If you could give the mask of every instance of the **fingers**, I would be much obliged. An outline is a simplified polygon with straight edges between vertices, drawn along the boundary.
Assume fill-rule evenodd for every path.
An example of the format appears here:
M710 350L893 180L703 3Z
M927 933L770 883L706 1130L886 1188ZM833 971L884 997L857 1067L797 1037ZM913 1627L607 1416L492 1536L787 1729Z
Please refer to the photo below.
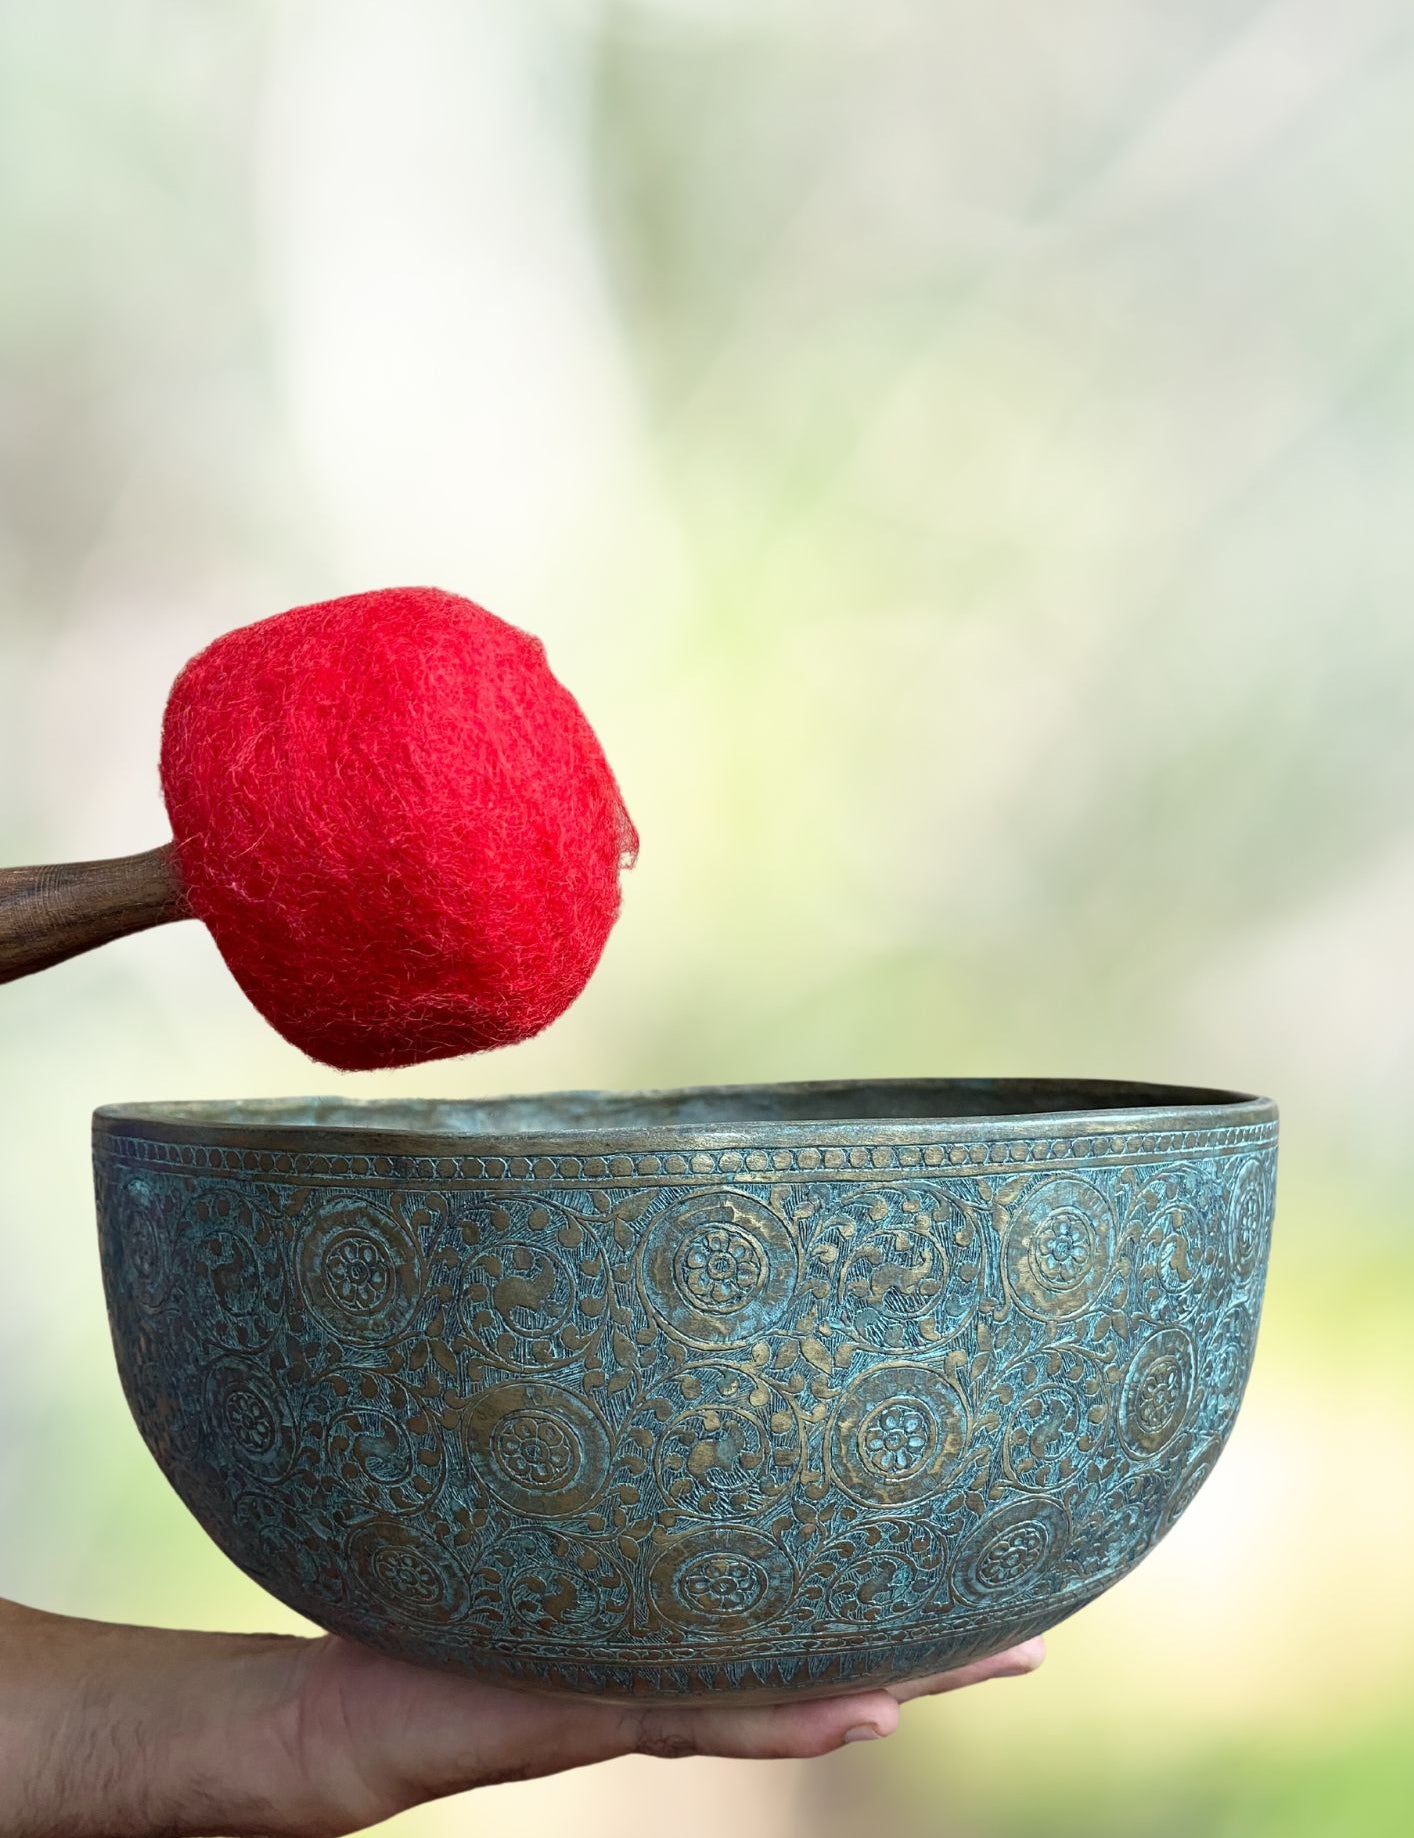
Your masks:
M915 1698L952 1691L993 1679L1022 1676L1039 1667L1045 1652L1043 1639L1037 1638L968 1665L883 1690L820 1701L755 1708L746 1707L658 1708L623 1712L618 1737L630 1751L669 1758L690 1755L709 1755L739 1759L806 1758L826 1754L849 1742L887 1737L898 1727L900 1705Z
M401 1795L407 1804L418 1787L442 1793L555 1772L632 1753L667 1759L702 1756L747 1760L805 1759L830 1753L848 1742L886 1737L897 1728L900 1712L895 1697L883 1690L832 1699L756 1707L733 1705L627 1707L585 1702L558 1702L507 1692L483 1692L473 1722L459 1717L459 1728L436 1730L429 1753L401 1754ZM426 1743L428 1727L424 1722L418 1748Z
M950 1671L910 1681L888 1688L899 1704L924 1696L940 1694L996 1679L1023 1676L1038 1669L1045 1657L1045 1641L1038 1636L1015 1647Z
M883 1738L893 1733L899 1721L898 1701L884 1690L832 1699L754 1708L713 1707L645 1710L624 1713L626 1742L631 1751L668 1758L689 1755L708 1755L736 1759L804 1759L829 1753L850 1741Z

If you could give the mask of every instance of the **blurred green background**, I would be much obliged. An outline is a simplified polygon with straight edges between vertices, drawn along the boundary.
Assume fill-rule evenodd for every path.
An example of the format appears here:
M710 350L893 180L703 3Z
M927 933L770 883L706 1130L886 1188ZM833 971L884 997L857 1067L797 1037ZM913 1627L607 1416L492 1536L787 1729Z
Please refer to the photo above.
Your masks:
M257 1021L196 926L147 935L4 991L0 1049L0 1590L71 1613L209 1626L293 1625L208 1544L160 1479L128 1420L111 1365L92 1229L86 1119L97 1101L327 1089L373 1094L935 1072L1124 1074L1245 1086L1282 1100L1285 1136L1276 1246L1258 1364L1230 1454L1180 1527L1134 1578L1057 1633L1040 1676L911 1709L895 1741L807 1767L637 1762L480 1795L397 1821L397 1832L769 1838L1260 1838L1405 1833L1414 1792L1414 1496L1410 1098L1414 1098L1414 444L1414 21L1404 0L990 0L265 0L0 0L0 861L64 859L151 847L165 832L154 766L162 700L179 664L218 632L289 604L394 581L452 586L539 632L604 736L644 839L622 921L591 991L548 1036L496 1058L345 1081L305 1063Z

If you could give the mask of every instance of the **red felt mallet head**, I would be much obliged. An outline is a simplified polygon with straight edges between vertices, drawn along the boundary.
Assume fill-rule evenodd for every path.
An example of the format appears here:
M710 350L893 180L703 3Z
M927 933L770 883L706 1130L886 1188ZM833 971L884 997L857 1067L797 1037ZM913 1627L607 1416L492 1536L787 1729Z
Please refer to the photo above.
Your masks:
M543 1029L579 995L598 962L620 907L619 870L636 852L637 837L599 742L575 700L550 671L541 642L469 601L435 589L403 587L301 607L224 635L189 663L174 683L164 719L160 768L180 873L192 911L207 924L238 983L276 1030L315 1059L349 1070L401 1065L511 1044Z
M224 635L185 666L172 690L162 730L161 780L175 836L172 848L118 862L0 872L0 982L115 936L191 912L206 922L237 981L274 1028L313 1058L347 1070L395 1066L506 1045L540 1031L577 997L596 966L620 907L619 874L638 844L613 775L583 711L550 671L540 642L469 601L432 588L395 588L298 608Z

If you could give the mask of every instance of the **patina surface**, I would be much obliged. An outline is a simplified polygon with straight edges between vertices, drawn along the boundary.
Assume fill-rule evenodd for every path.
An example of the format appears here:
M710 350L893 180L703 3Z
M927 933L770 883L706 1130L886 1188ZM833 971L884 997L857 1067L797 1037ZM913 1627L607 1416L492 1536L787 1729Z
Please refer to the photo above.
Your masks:
M182 1498L226 1553L277 1596L318 1623L407 1658L534 1688L673 1698L730 1690L768 1697L835 1692L950 1667L1045 1629L1113 1584L1172 1526L1211 1470L1237 1413L1253 1354L1273 1207L1277 1113L1268 1101L1140 1086L942 1081L440 1103L137 1106L98 1113L94 1150L105 1278L122 1383L146 1442Z

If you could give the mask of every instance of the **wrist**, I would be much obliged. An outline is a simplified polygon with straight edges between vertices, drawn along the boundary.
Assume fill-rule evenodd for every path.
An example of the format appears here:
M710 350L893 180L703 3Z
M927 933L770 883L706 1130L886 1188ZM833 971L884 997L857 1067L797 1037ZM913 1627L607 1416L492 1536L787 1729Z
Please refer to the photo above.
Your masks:
M307 1641L279 1637L207 1635L102 1625L6 1606L0 1609L0 1829L11 1838L199 1838L202 1833L258 1838L299 1838L320 1833L317 1809L307 1806L296 1753L287 1738Z

